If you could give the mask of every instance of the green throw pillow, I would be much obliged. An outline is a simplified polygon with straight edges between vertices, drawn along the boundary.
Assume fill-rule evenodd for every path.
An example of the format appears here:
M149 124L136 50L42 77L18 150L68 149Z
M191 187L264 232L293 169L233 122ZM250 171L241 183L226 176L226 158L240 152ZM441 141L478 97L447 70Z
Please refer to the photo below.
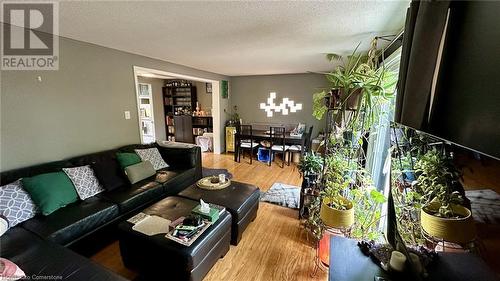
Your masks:
M129 166L132 165L139 163L141 160L139 156L135 153L117 153L116 155L117 159L122 169L124 169Z
M60 172L48 173L22 179L23 187L30 195L35 204L39 207L43 215L48 215L57 210L73 202L77 201L78 197L75 188L67 175L62 171Z

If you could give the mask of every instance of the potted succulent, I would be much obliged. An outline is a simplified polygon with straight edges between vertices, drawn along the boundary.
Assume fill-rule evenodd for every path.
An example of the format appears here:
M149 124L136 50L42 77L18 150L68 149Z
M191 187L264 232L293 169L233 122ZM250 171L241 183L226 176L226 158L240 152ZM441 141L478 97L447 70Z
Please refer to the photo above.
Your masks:
M467 243L474 239L475 235L475 230L470 210L463 206L464 199L458 190L462 188L459 182L459 173L454 166L450 159L443 154L434 149L429 151L418 160L415 166L418 177L414 184L415 190L421 194L422 207L420 212L421 218L421 227L427 234L450 242L461 243Z

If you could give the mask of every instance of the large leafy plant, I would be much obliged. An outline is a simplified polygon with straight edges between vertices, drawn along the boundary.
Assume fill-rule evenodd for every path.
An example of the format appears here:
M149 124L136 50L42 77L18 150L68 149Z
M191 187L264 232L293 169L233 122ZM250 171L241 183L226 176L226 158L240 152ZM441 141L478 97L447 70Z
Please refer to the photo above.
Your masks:
M328 54L326 59L339 65L332 71L325 74L326 78L330 83L330 88L340 92L340 99L339 103L340 115L344 115L347 108L347 101L355 95L361 93L361 98L357 100L356 108L364 108L365 113L372 123L374 115L373 109L375 104L387 99L393 95L397 79L396 75L382 67L377 68L377 64L375 62L376 44L366 54L358 52L359 44L355 49L352 54L346 57L336 54ZM332 90L323 90L313 94L313 115L320 121L328 109L324 102L324 98L332 94ZM356 120L359 115L359 110L354 112L353 120Z
M298 168L300 172L304 175L308 175L319 174L323 169L323 159L320 155L316 154L313 152L306 152L304 156L305 157L302 157L298 165Z

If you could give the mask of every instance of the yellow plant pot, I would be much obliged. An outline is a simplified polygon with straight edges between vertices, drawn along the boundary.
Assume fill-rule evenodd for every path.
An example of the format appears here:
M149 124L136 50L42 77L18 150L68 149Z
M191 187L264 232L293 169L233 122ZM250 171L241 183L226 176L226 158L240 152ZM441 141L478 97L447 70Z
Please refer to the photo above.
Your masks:
M445 241L457 243L466 243L471 241L475 238L476 234L474 225L470 210L460 205L452 205L453 212L461 216L463 218L443 218L432 215L425 211L423 207L421 210L421 226L425 232L433 237L445 240ZM426 208L434 209L438 209L440 205L439 202L433 202Z
M342 228L343 227L347 228L351 226L354 222L354 210L352 202L342 197L338 198L343 201L346 206L348 206L347 210L340 210L329 207L328 204L333 200L325 197L322 202L320 210L320 217L323 222L326 226L338 228Z

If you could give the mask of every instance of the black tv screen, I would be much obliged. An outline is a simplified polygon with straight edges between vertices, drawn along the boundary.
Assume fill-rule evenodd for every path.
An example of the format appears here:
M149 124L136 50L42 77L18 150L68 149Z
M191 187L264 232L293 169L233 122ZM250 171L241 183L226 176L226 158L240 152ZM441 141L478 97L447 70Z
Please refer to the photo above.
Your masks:
M428 108L420 116L421 121L415 122L415 116L410 115L416 102L398 102L399 110L404 113L395 121L492 157L500 159L500 2L492 1L451 1L448 11L445 36L441 38L441 59L437 58L438 70L434 81L435 85L434 95L430 94L425 101ZM432 52L430 43L423 40L415 40L427 36L432 39L431 35L426 34L416 28L419 23L426 16L422 8L412 14L411 9L417 5L412 3L412 7L407 15L414 17L413 24L407 20L406 26L416 33L420 32L425 35L403 41L403 56L416 56L420 51L422 56L427 52ZM402 84L412 86L432 68L412 68L413 74L408 74L407 79ZM413 91L407 87L403 89L404 95L422 95L422 91ZM422 69L422 73L415 73L418 69ZM433 88L430 84L428 89Z

